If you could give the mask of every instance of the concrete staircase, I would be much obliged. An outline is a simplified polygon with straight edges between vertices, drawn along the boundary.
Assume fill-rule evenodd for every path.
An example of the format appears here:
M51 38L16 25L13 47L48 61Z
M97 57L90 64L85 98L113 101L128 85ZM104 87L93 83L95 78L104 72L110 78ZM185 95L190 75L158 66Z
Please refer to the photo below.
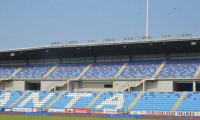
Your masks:
M89 69L92 65L93 64L89 64L77 77L75 80L79 80Z
M200 72L200 66L199 66L194 75L194 78L197 78Z
M133 101L129 106L127 109L128 112L130 113L131 110L135 105L144 93L144 91L141 91Z
M144 83L146 79L144 79L140 81L136 81L128 82L123 85L119 87L119 91L125 91L125 90L130 88L131 87L137 87L142 84L143 84L143 81Z
M100 91L98 95L90 102L86 108L89 108L94 104L95 100L96 102L97 100L104 92L105 91Z
M73 80L71 79L67 79L64 81L56 81L52 82L49 86L46 87L46 90L49 91L57 87L62 87L66 84L70 82L69 81Z
M180 104L184 98L186 96L187 92L183 92L181 96L179 98L174 106L171 111L176 111Z
M152 78L156 78L165 65L166 64L166 60L165 62L164 60L157 70L152 77Z
M31 91L29 90L26 91L18 98L12 103L7 107L10 108L11 108L20 100Z
M128 63L125 63L116 74L114 77L116 79L126 67L127 67Z
M10 79L18 73L22 68L21 66L20 68L19 68L12 74L7 78Z
M60 64L57 64L51 68L42 78L47 78L47 77L52 71L53 73L53 69L54 71L58 66Z
M62 91L51 103L49 103L45 109L47 112L49 108L62 96L66 91Z

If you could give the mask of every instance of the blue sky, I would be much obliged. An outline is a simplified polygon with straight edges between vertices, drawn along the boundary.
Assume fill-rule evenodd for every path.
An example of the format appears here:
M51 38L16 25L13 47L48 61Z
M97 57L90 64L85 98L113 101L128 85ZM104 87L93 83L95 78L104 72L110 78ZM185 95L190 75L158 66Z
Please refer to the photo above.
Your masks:
M9 49L43 46L48 46L54 41L62 41L64 42L74 40L81 44L86 43L88 39L95 39L99 42L101 42L103 38L114 38L118 41L122 41L124 37L136 37L145 36L146 3L146 0L0 0L0 50ZM164 34L169 34L173 37L177 37L178 34L185 33L192 33L192 36L196 37L200 36L200 0L149 0L149 35L151 35L153 39L159 39Z

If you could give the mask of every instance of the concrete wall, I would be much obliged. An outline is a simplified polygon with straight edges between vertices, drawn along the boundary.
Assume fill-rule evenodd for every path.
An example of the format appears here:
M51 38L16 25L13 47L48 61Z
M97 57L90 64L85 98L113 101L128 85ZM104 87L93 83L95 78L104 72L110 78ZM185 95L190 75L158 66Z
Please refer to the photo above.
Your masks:
M131 90L132 91L143 91L143 84L141 83L140 85L136 87L132 87Z
M159 92L172 92L173 90L173 81L147 81L146 86L146 91L151 91L154 92L152 91Z
M104 84L112 84L112 82L82 82L82 88L104 88Z
M125 83L126 85L127 81L115 81L113 87L114 87L114 91L119 91L120 90L120 86L121 88Z
M46 89L47 87L48 86L55 81L41 81L41 90L46 91L44 90L48 90Z
M25 81L7 81L3 82L3 89L6 90L25 90Z
M67 84L66 84L62 87L58 87L57 90L60 91L67 91Z

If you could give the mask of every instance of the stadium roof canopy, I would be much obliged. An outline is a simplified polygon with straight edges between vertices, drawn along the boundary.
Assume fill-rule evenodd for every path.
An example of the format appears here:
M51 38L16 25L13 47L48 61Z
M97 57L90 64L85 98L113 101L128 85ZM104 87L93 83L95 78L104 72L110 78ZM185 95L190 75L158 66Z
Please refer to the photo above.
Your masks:
M168 55L170 53L181 53L196 52L200 52L200 38L183 38L181 39L176 39L150 40L132 41L112 43L90 44L80 44L72 45L74 44L69 45L55 46L47 46L43 47L27 48L20 49L6 50L0 51L0 60L22 60L27 59L25 60L32 59L55 59L79 57L87 57L85 56L91 57L111 55L125 55L152 54L164 54Z

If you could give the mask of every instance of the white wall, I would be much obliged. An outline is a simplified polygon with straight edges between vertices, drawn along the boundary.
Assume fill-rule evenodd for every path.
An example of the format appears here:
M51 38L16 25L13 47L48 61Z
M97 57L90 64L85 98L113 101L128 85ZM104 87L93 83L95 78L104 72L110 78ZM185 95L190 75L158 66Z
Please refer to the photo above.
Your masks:
M41 90L46 91L47 89L46 90L47 86L48 86L55 81L41 81Z
M151 91L154 92L152 91L159 92L172 92L173 90L173 81L156 81L150 82L152 81L147 81L146 88L147 91Z
M3 82L3 89L6 90L25 90L25 81L7 81Z

